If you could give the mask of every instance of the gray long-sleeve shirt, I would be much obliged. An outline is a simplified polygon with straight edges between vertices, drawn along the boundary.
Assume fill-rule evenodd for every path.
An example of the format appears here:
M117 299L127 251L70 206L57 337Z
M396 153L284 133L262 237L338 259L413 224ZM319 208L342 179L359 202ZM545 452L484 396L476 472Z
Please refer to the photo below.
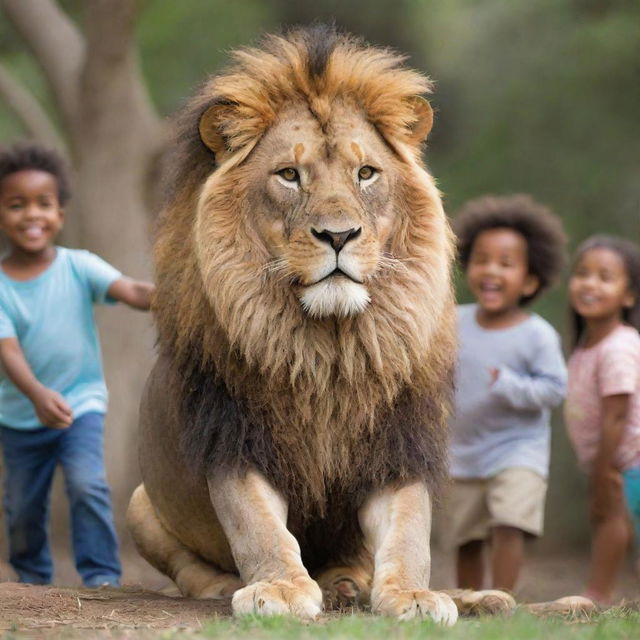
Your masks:
M509 467L526 467L539 473L544 477L548 476L550 440L550 410L561 403L564 396L566 383L566 369L557 332L540 316L533 314L525 321L508 329L488 330L477 324L476 317L477 304L458 306L459 355L458 360L454 414L451 421L450 471L454 478L487 478ZM496 382L491 386L490 368L496 368L500 371Z

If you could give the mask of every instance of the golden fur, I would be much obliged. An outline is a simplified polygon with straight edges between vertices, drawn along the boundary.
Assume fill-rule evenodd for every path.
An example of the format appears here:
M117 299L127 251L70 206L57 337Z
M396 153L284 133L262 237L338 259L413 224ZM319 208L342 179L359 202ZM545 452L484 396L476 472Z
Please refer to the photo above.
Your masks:
M231 594L234 614L289 614L313 620L325 602L371 602L372 611L401 618L425 617L452 625L459 607L493 611L513 608L513 598L500 592L447 594L429 591L431 502L446 465L446 426L454 350L451 280L452 238L433 181L420 162L420 148L432 125L432 111L419 95L430 90L428 79L402 66L402 57L320 27L267 38L262 48L237 52L235 66L208 82L182 115L171 193L159 229L155 250L160 357L150 376L141 405L140 456L143 484L134 492L127 515L130 531L142 555L174 581L186 597L220 597Z
M453 352L452 299L448 272L453 246L437 190L420 161L421 107L415 96L430 90L432 84L423 76L402 66L402 57L389 51L367 47L350 37L337 38L320 75L313 75L306 32L297 32L288 37L270 36L263 48L236 52L236 66L208 82L187 110L182 127L183 146L178 156L174 190L162 219L155 250L158 288L156 311L162 349L191 384L205 372L222 381L230 394L268 423L275 446L287 449L287 467L308 480L307 497L321 504L329 483L349 484L354 470L364 465L376 467L378 459L361 459L361 442L392 409L402 394L428 399L423 429L431 430L435 475L440 474ZM370 128L369 136L381 136L388 151L388 173L395 181L391 188L392 227L383 246L373 247L378 252L366 280L370 302L360 314L316 319L306 314L286 273L279 272L277 257L255 227L255 218L247 205L258 172L251 163L266 132L280 123L283 111L293 120L299 112L310 113L323 139L346 135L340 128L344 121ZM298 277L311 253L309 241L300 243ZM380 245L375 228L369 228L370 244ZM206 149L193 133L195 129L214 149ZM207 109L217 111L211 119L215 132L206 123ZM289 250L293 253L298 229L292 229Z

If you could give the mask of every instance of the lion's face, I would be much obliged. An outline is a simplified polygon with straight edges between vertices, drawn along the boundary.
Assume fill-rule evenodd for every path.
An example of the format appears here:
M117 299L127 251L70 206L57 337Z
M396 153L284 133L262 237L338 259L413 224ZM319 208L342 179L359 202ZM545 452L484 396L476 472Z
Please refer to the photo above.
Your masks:
M329 125L324 131L308 109L293 107L285 111L265 134L241 167L234 170L238 175L237 183L246 193L244 212L248 228L254 228L265 249L265 269L278 278L281 286L292 288L306 313L313 317L344 316L360 313L370 301L371 278L383 262L396 213L392 205L398 162L382 138L360 111L336 104Z
M394 214L389 193L393 187L395 167L391 153L381 138L363 116L352 109L337 108L327 132L323 131L307 109L286 111L261 142L249 164L256 178L251 186L250 199L257 204L255 213L258 232L280 272L288 277L282 284L293 286L306 312L315 317L334 315L343 316L361 312L369 302L368 281L378 268L393 224Z

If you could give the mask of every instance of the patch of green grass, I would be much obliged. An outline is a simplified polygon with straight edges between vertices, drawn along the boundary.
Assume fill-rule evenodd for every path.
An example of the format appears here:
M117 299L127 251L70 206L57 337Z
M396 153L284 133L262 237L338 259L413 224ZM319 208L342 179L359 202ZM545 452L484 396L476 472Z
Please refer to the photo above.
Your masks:
M346 615L307 625L288 618L276 617L267 618L251 617L235 620L210 621L198 632L180 632L164 634L165 640L197 639L242 640L298 639L303 640L325 639L338 640L553 640L638 640L640 636L640 613L621 609L614 609L585 620L575 621L558 618L538 618L520 611L509 617L462 618L454 627L444 628L427 621L398 622L394 620L361 615Z

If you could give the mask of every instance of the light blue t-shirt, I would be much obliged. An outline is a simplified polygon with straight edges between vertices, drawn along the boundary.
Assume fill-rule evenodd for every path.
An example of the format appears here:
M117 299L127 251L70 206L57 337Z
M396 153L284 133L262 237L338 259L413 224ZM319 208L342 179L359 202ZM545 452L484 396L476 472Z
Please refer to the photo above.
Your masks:
M489 330L482 327L476 321L477 304L458 306L458 325L459 345L454 414L451 423L450 472L454 478L488 478L509 467L526 467L547 478L550 453L550 410L561 403L565 393L567 373L558 334L544 319L534 313L519 325L499 330ZM500 369L497 380L491 385L490 368Z
M121 276L120 272L97 256L87 251L57 247L56 257L47 270L29 281L16 281L10 278L0 269L0 338L16 337L35 376L42 384L62 394L71 407L75 418L90 411L106 412L107 392L104 380L100 350L93 312L93 304L109 302L107 292L110 285ZM9 380L4 371L0 370L0 424L17 429L33 429L42 426L29 399Z

